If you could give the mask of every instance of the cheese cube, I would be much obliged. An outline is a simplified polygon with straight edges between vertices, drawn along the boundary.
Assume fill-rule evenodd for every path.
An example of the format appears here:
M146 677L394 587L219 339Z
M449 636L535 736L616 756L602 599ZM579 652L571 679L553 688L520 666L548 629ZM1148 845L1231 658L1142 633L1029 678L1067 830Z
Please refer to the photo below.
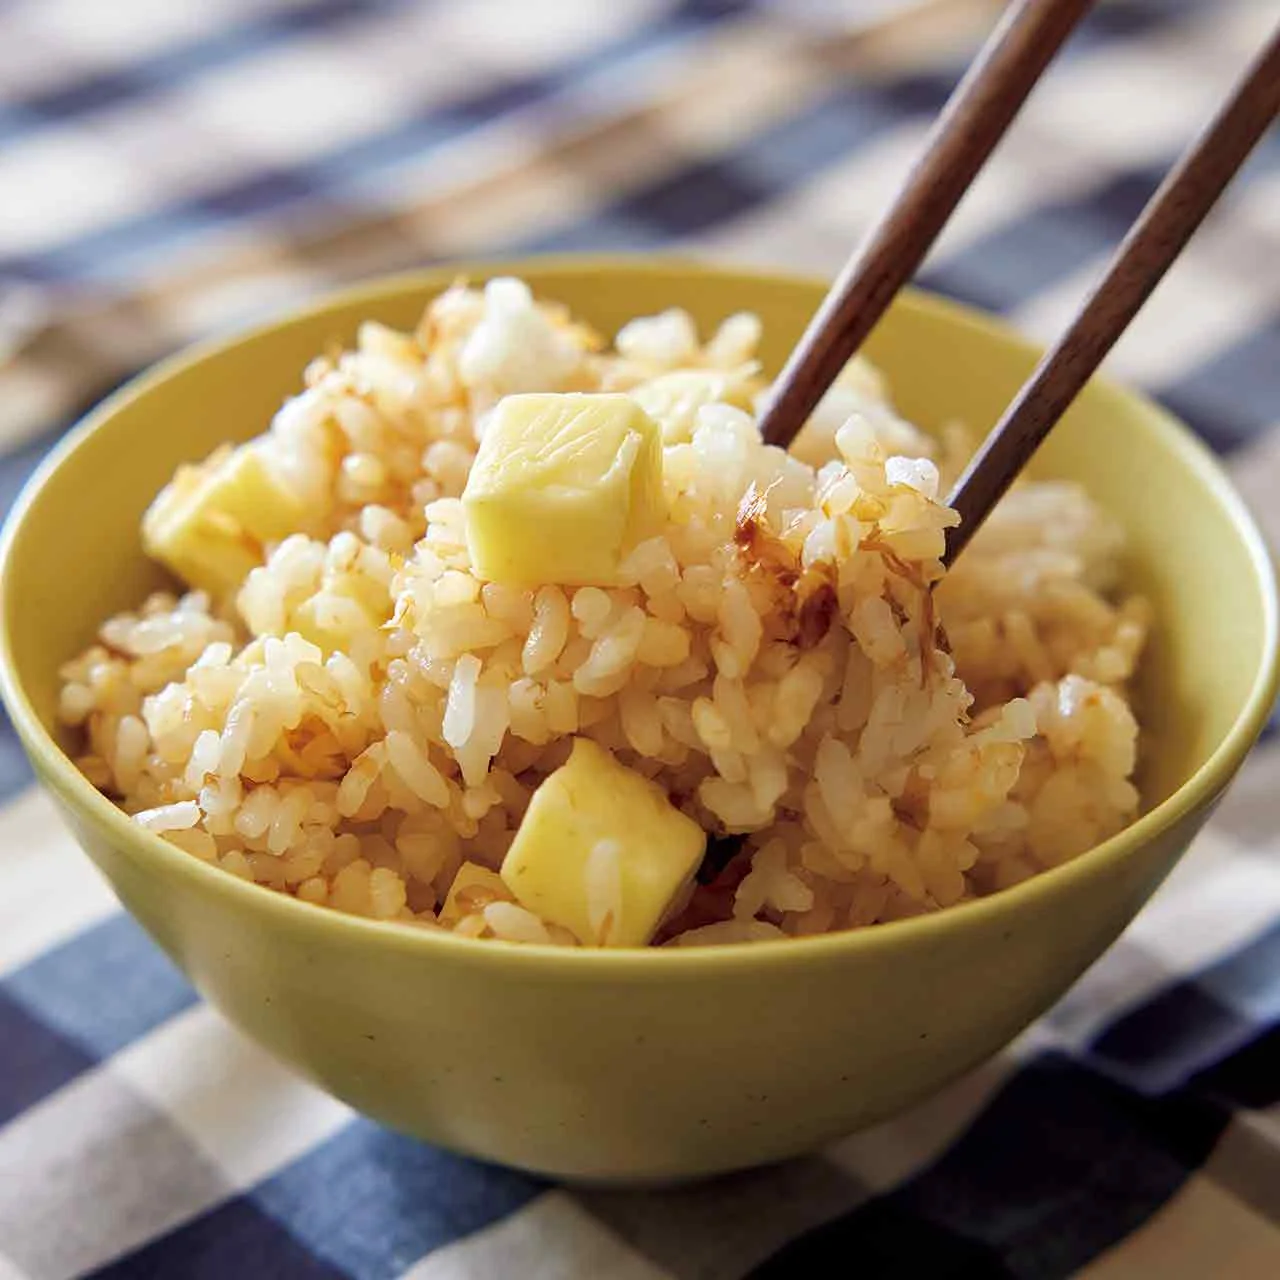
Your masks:
M224 445L199 466L181 466L172 481L159 494L143 517L142 533L145 550L187 583L219 598L237 587L252 569L263 562L263 543L281 538L301 527L306 514L305 504L273 475L256 444L233 449Z
M521 905L545 919L568 929L584 944L617 947L646 945L702 861L706 838L701 826L675 808L659 786L620 764L611 754L589 739L576 738L569 761L553 773L537 789L502 866L501 877Z
M662 442L659 428L630 397L618 394L527 394L507 397L496 406L487 425L463 495L467 542L474 572L487 581L528 586L546 584L609 586L616 581L620 562L636 544L659 532L665 512L662 483Z

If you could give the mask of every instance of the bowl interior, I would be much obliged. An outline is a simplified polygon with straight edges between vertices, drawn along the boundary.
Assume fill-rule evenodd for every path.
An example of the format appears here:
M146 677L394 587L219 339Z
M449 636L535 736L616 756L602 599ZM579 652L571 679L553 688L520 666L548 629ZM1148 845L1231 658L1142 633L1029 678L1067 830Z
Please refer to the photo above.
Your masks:
M454 278L451 270L380 282L233 342L163 367L116 395L57 453L13 531L3 587L4 627L15 679L45 727L52 727L59 665L89 642L100 619L135 604L164 578L139 550L139 516L179 461L201 458L220 441L246 438L262 430L283 399L298 389L305 362L334 342L349 342L363 318L410 327L429 296ZM1130 582L1151 597L1159 621L1139 692L1147 738L1142 781L1146 807L1163 800L1207 761L1257 695L1273 660L1274 608L1264 550L1216 464L1204 449L1154 405L1102 381L1088 387L1040 454L1038 471L1077 480L1122 521L1130 536ZM901 297L867 344L905 415L928 430L958 418L985 430L1034 363L1034 350L974 313L917 293ZM705 327L740 309L757 312L765 322L764 364L776 371L822 295L821 283L666 264L580 261L511 264L541 295L562 301L609 336L630 317L680 304Z

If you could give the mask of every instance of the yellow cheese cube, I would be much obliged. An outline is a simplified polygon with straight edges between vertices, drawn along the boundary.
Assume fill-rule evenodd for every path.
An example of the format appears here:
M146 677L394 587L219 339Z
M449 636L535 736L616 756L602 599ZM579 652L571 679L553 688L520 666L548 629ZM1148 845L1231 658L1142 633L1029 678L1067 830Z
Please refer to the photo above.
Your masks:
M663 520L662 443L659 427L626 395L530 394L509 396L498 403L488 423L463 495L468 548L475 573L488 581L516 584L609 585L616 581L620 561L639 542L659 531Z
M492 901L511 901L512 894L497 873L477 863L468 861L463 863L455 875L438 916L440 923L448 925L455 924L463 917L480 911Z
M501 877L521 905L549 921L567 928L584 944L617 947L645 945L650 941L672 903L694 874L704 854L706 836L699 825L674 807L660 787L617 762L611 754L589 739L576 738L569 761L553 773L537 789L501 868Z
M304 503L274 477L256 444L233 449L224 445L199 466L181 466L171 483L162 490L142 519L144 549L190 585L219 597L237 587L252 569L263 562L263 542L279 539L300 528L306 513Z
M660 426L664 444L671 445L690 442L696 425L698 410L707 405L720 402L745 411L752 410L755 387L750 379L736 371L706 370L680 370L660 375L634 387L628 393Z

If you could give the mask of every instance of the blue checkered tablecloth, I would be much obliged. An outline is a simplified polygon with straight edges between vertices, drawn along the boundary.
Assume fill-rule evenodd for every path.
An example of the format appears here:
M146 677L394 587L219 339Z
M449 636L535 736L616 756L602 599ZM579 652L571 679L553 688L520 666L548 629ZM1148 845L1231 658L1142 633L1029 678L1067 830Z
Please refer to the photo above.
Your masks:
M1119 943L1052 1012L1003 1055L910 1113L793 1163L676 1191L589 1192L474 1163L387 1132L292 1077L213 1013L127 917L35 790L7 722L0 721L0 1280L71 1277L626 1278L771 1276L1274 1277L1280 1266L1280 741L1264 739L1202 839ZM724 259L830 273L886 198L997 7L988 0L174 0L0 0L0 509L77 412L130 372L180 344L359 275L464 255L533 250L675 248ZM1280 14L1275 0L1110 0L1078 34L957 216L923 274L927 285L1001 312L1033 336L1054 335L1162 173ZM1280 526L1280 278L1280 138L1272 135L1114 357L1114 373L1150 388L1220 450L1274 535Z

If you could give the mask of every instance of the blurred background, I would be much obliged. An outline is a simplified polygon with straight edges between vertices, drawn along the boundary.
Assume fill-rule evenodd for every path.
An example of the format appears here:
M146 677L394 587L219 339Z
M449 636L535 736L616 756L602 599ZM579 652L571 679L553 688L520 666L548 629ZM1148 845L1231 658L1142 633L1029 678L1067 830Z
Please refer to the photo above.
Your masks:
M451 260L548 251L669 252L830 276L895 189L950 89L1003 7L994 0L0 0L0 517L47 447L96 399L152 359L360 276ZM0 1278L68 1275L139 1249L117 1275L390 1275L472 1222L481 1206L522 1204L523 1185L339 1115L194 1008L191 990L122 916L35 792L7 722L0 719L0 1055ZM929 1198L905 1192L897 1230L912 1236L911 1204L939 1223L997 1165L989 1184L1013 1205L1005 1216L969 1207L1018 1275L1065 1275L1092 1256L1091 1277L1280 1275L1276 1020L1280 1017L1277 736L1272 730L1202 842L1126 940L1053 1015L1060 1032L1129 1006L1116 1061L1151 1065L1154 1098L1084 1089L1079 1107L1045 1074L1024 1101L1038 1117L1063 1112L1061 1188L1101 1169L1092 1199L1022 1182L1025 1152L984 1119ZM1277 20L1277 0L1101 0L1039 88L927 263L922 284L997 312L1041 340L1055 336L1154 187ZM1280 318L1280 141L1273 130L1112 358L1113 371L1155 393L1219 451L1275 536L1280 530ZM703 1194L590 1201L615 1235L682 1275L725 1275L842 1209L814 1162ZM425 1269L413 1275L606 1275L603 1235L580 1235L585 1214L552 1194L547 1225L474 1270ZM1004 1066L876 1138L884 1184L933 1159L983 1106ZM238 1199L177 1149L175 1125L206 1151L237 1151L233 1185L277 1190ZM308 1213L309 1194L348 1185L359 1236ZM262 1116L241 1114L223 1085L233 1066L266 1081ZM60 920L38 910L52 877L77 906ZM1250 1065L1216 1066L1262 1028ZM371 1209L384 1182L408 1188L388 1211ZM1232 1114L1232 1162L1208 1154ZM1254 940L1226 977L1223 957L1246 935ZM1088 1145L1102 1131L1120 1134L1115 1150Z
M964 63L1003 6L987 0L117 0L0 0L0 439L46 434L117 378L179 343L358 276L452 258L556 250L672 251L830 274L895 187ZM925 284L1000 312L1037 337L1054 333L1179 148L1204 119L1276 16L1275 0L1104 0L1040 88L929 263ZM1273 371L1280 359L1280 146L1270 138L1116 358L1116 369L1154 389L1220 448L1249 440L1275 411Z

